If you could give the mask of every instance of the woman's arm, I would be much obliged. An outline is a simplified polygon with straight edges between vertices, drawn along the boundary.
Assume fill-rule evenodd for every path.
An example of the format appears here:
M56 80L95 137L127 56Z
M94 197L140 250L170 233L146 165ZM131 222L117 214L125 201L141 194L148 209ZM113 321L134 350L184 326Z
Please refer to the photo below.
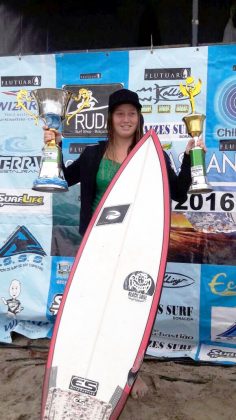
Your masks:
M164 153L166 162L169 181L171 199L180 203L184 203L187 199L187 193L191 184L192 180L191 175L191 163L189 153L191 149L196 145L194 139L190 139L186 147L181 166L178 176L171 166L171 162L169 157L165 151ZM202 139L198 139L197 146L200 146L205 152L206 150L205 144Z
M71 186L76 184L80 182L80 157L67 167L65 165L63 159L63 154L62 157L62 167L65 178L68 184L68 186ZM49 144L51 141L55 141L57 145L61 147L62 145L62 138L61 134L57 131L55 130L49 130L47 126L43 126L44 134L44 141L45 145Z

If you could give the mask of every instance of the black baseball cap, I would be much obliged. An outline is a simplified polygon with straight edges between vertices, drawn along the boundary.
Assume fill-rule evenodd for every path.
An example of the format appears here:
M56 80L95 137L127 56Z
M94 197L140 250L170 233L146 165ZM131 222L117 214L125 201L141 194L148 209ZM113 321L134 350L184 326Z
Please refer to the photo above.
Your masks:
M139 97L138 97L137 93L130 90L124 88L116 91L112 93L109 97L108 109L110 112L113 111L116 106L123 104L131 104L135 106L138 110L141 110L141 105L139 101Z

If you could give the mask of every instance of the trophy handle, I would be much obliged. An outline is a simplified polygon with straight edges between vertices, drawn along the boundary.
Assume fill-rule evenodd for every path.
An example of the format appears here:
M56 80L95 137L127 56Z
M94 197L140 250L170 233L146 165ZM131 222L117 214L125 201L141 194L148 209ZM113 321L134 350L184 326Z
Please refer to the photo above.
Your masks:
M21 89L17 94L17 103L16 108L18 108L22 109L29 115L34 118L35 122L36 126L37 125L39 120L39 116L35 115L35 114L28 110L24 103L25 102L32 102L33 98L31 97L29 93L26 89Z

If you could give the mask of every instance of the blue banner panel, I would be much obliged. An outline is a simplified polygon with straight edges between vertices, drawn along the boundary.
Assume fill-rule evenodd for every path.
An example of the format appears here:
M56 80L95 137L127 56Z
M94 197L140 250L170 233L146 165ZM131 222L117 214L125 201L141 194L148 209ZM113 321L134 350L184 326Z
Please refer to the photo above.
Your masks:
M208 71L207 94L207 107L206 142L209 149L206 157L208 178L211 183L218 188L229 190L235 190L236 184L235 177L236 167L235 163L236 141L236 131L235 127L236 109L235 105L236 91L236 45L223 45L221 46L210 46L208 50Z

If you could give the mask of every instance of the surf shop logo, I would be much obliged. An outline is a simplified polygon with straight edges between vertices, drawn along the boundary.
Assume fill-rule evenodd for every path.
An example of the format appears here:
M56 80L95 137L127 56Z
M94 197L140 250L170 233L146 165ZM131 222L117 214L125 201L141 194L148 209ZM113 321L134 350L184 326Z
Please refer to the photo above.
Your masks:
M170 272L166 272L164 278L163 287L168 288L180 288L189 286L195 283L194 279L188 276L178 273Z
M42 271L43 269L42 262L43 258L46 254L41 245L31 233L25 226L19 226L8 238L5 243L0 249L0 271L3 272L8 271L11 269L19 268L32 267L38 269Z
M135 271L128 275L125 280L123 288L129 292L128 295L129 299L138 301L139 302L143 302L147 300L147 296L152 296L154 292L155 286L154 282L151 276L148 274L144 272L140 271Z
M91 137L99 138L107 135L107 123L108 101L109 95L115 91L122 88L124 86L118 82L113 84L99 84L65 85L64 88L73 93L72 97L68 105L66 121L64 122L63 129L63 137L82 137L86 138Z
M5 193L0 193L0 207L2 207L6 205L9 206L35 206L44 205L44 197L42 196L32 196L26 193L17 195L18 194L12 195Z
M4 246L0 248L0 258L2 257L11 256L24 253L35 253L40 255L45 256L46 254L42 247L36 239L25 226L20 226L12 234L8 239Z
M220 358L236 358L236 352L228 351L224 351L220 349L212 349L206 354L211 358L215 358L213 359Z
M92 396L96 396L98 390L99 384L98 382L85 378L81 377L73 376L72 375L69 387L69 389L79 392L87 394Z
M127 213L130 206L130 204L126 205L120 205L108 207L104 208L100 217L96 225L98 226L100 225L104 225L118 223L122 223Z

